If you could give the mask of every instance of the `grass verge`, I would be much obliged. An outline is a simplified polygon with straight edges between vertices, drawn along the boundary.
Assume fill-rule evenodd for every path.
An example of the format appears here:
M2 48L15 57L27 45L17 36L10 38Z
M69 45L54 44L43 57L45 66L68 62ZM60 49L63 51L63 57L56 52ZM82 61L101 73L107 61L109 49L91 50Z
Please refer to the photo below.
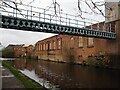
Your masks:
M30 79L24 75L20 72L15 69L12 65L10 61L4 61L3 60L2 65L10 70L13 75L14 73L14 76L18 79L19 79L26 89L30 89L33 90L37 89L42 90L48 90L46 89L34 81Z

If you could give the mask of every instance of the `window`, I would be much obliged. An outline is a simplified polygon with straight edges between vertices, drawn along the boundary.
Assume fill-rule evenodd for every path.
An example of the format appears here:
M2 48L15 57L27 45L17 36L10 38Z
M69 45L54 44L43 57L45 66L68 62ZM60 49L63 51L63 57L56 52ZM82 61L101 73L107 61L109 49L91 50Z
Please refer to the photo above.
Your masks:
M73 35L70 39L70 47L71 49L74 48L74 39Z
M93 47L94 45L93 38L88 38L88 47Z
M78 47L83 47L83 37L79 36L78 43Z
M54 40L53 43L53 49L56 49L56 44Z
M39 45L39 52L41 50L40 43Z
M48 44L46 42L46 50L48 50Z
M24 51L24 49L22 48L23 53Z
M38 43L36 46L36 51L38 51L39 47Z
M41 46L41 52L42 50L42 44Z
M50 51L52 49L52 45L50 41L49 46Z
M45 44L43 44L43 50L45 50Z
M62 47L62 39L58 39L58 49L61 49Z

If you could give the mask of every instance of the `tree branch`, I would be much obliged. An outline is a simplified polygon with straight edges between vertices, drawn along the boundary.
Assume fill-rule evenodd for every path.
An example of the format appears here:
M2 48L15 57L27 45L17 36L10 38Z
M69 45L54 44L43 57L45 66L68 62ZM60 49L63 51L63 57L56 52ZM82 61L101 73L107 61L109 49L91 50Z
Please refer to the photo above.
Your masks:
M102 11L103 10L99 9L97 5L91 0L92 3L95 9L96 8L102 15L102 16L106 17Z
M91 10L92 11L97 14L98 14L98 13L94 11L86 0L85 1L85 2L87 5Z
M82 19L82 11L80 5L80 0L78 0L78 8L80 12L80 16Z

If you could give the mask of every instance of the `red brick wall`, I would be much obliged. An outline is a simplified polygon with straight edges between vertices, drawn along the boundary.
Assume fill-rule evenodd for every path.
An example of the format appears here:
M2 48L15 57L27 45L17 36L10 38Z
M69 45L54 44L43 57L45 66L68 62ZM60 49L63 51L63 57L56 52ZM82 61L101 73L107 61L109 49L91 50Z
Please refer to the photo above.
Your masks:
M88 38L84 37L83 38L83 46L82 48L78 47L78 36L64 35L58 35L53 37L40 41L38 41L35 46L35 50L36 49L42 44L43 45L49 42L52 42L52 48L51 50L48 51L44 50L40 50L35 52L36 55L38 55L39 59L48 59L58 61L64 61L66 62L69 61L67 60L71 58L75 61L73 62L80 62L84 60L89 56L92 54L94 54L95 50L95 48L94 47L90 47L86 46L88 45ZM58 49L58 43L57 43L59 39L62 39L62 49ZM56 43L56 49L53 49L54 48L53 45L53 41L57 42Z
M15 57L20 57L25 55L25 53L30 54L32 54L33 50L33 46L31 45L27 46L16 46L14 47L14 51Z
M16 46L15 48L14 46L14 51L15 57L19 57L22 56L23 52L24 54L25 48L24 50L23 46Z
M61 62L62 58L62 49L58 49L58 40L61 40L62 36L61 38L61 34L60 36L54 36L50 38L44 39L46 40L39 41L36 43L35 48L35 54L39 57L37 58L45 59L56 60L60 60ZM49 49L48 46L46 46L46 44L49 45ZM50 44L51 42L51 46L50 48ZM54 44L55 41L55 45ZM42 48L41 46L42 44ZM53 47L55 46L55 48Z
M115 55L119 57L120 55L120 35L119 37L120 33L120 21L116 21L118 22L113 22L113 24L111 25L115 26L116 23L116 27L117 39L114 40L94 38L93 41L93 45L92 47L88 47L88 37L83 37L83 47L78 47L79 40L79 36L65 35L58 35L45 39L41 41L38 41L35 46L35 53L39 58L40 59L48 59L56 61L63 61L68 62L69 60L70 59L75 60L73 61L79 63L85 60L87 60L88 57L94 55L99 52L104 52L114 56ZM51 48L53 48L49 50L47 49L48 50L43 50L43 46L42 46L42 50L37 51L38 47L41 45L43 45L47 43L47 44L50 43L51 41ZM62 49L58 49L58 40L62 39L60 40L62 40ZM102 28L103 23L100 23L100 28ZM54 47L53 42L57 43L55 45L55 50ZM94 24L95 27L98 24ZM116 31L114 30L113 30L114 32ZM114 29L116 28L112 28Z

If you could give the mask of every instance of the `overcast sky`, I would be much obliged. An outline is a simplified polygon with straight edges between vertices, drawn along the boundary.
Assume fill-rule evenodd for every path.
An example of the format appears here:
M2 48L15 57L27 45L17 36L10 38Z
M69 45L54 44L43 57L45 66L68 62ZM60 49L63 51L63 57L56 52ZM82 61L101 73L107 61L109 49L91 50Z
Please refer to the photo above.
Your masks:
M39 40L41 40L48 37L55 35L56 34L51 34L45 33L35 32L21 31L17 30L7 29L0 28L0 42L1 42L3 46L7 46L9 44L24 44L28 45L30 44L34 44ZM64 13L67 13L75 15L78 13L77 6L77 0L56 0L60 5L62 10L63 10ZM33 6L45 8L48 6L50 6L52 4L52 0L34 0L34 3L32 3ZM90 18L95 19L95 18L100 21L102 21L105 19L101 16L97 15L90 15L86 14L85 16L86 18ZM84 11L88 11L88 7L84 6L82 6L82 8ZM28 4L29 1L30 3L30 0L22 0L23 3ZM100 1L98 0L92 0L95 1ZM104 0L100 0L102 1Z

